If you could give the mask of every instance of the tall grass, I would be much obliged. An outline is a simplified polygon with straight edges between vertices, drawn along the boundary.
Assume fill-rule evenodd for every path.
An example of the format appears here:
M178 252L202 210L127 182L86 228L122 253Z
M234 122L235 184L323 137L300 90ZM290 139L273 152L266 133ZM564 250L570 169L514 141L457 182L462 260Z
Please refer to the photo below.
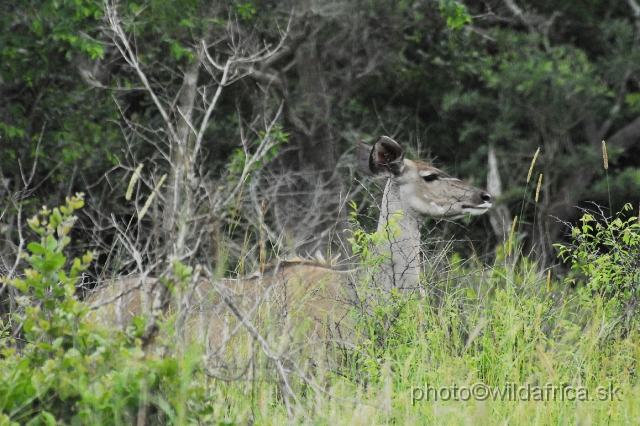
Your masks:
M225 389L226 402L234 409L230 415L238 425L252 419L258 424L377 424L631 424L640 412L634 369L640 351L640 341L636 329L623 338L615 333L611 306L597 296L589 300L573 294L559 281L550 282L551 291L547 293L547 275L537 272L536 265L523 258L510 266L498 262L482 274L471 274L467 271L452 270L452 275L465 277L463 282L450 282L437 308L427 299L415 299L406 304L394 329L393 343L367 353L376 354L377 359L357 359L344 369L352 374L340 375L324 372L322 377L314 377L316 386L304 385L304 380L298 378L298 389L303 395L292 419L287 419L273 384L264 383L253 388L249 394L236 384L216 383L216 387ZM482 401L463 391L454 397L453 388L471 390L475 387L508 394L501 397L497 393ZM464 287L475 288L476 292L464 291ZM585 397L586 401L568 400ZM595 400L606 395L605 401Z

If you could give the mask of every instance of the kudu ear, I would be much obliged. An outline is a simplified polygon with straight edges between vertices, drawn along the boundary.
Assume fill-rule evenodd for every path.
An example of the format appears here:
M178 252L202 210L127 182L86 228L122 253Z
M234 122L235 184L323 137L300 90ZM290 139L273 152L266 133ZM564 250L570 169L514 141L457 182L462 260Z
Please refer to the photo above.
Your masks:
M371 155L373 148L373 146L362 141L359 141L357 149L357 158L359 167L362 172L370 176L374 176L370 168L370 161Z
M388 137L384 136L377 140L373 146L367 144L361 141L358 145L358 161L361 169L367 174L382 177L388 177L400 175L403 171L404 167L404 151L400 145Z

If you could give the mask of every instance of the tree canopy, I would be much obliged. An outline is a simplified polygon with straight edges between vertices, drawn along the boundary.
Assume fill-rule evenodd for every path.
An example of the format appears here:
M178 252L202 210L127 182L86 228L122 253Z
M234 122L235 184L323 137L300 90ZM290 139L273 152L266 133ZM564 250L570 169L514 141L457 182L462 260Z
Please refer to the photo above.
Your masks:
M23 0L2 3L0 42L0 175L5 204L23 190L33 194L33 209L42 204L55 204L79 190L89 191L89 203L104 211L127 212L122 198L128 178L139 163L147 162L149 173L217 181L246 163L238 153L256 151L250 145L269 129L282 142L269 148L274 154L251 166L262 170L253 189L269 202L266 213L275 228L285 229L294 246L307 253L325 245L328 233L346 228L345 202L354 195L350 163L356 141L387 134L412 146L416 154L429 154L436 164L480 186L486 183L489 149L495 150L502 187L500 201L510 216L536 225L532 232L545 242L538 248L543 260L549 261L549 245L561 238L564 227L557 221L577 218L575 206L590 200L617 211L625 202L636 204L640 186L640 105L639 70L640 8L635 0L599 1L448 0L419 2L377 0L339 1L238 1L216 6L196 0L128 2L88 0L34 2ZM539 202L521 198L527 186L530 196L542 173ZM602 140L606 140L609 168L602 167ZM193 155L197 157L181 172L174 165ZM532 157L540 149L531 182L527 182ZM474 224L486 233L490 228L487 220ZM187 140L185 152L176 141Z

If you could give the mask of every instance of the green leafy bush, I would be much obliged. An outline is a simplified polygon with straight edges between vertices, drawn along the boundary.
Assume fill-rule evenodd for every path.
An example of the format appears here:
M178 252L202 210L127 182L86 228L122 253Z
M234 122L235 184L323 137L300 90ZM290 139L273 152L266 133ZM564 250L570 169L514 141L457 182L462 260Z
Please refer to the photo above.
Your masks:
M624 331L639 327L638 316L640 305L640 223L635 216L624 219L621 214L632 209L632 205L626 204L623 210L612 220L601 215L603 219L597 220L591 213L585 213L581 219L582 224L572 228L572 244L567 246L560 244L555 244L559 249L559 257L571 262L571 269L585 277L585 286L580 289L587 298L596 294L614 306ZM575 285L577 278L571 277L566 281Z
M28 221L31 228L41 239L26 246L31 253L22 255L29 265L20 277L3 277L1 282L17 288L24 294L18 299L21 306L20 313L13 312L13 325L21 328L20 338L11 338L0 323L0 425L27 424L132 424L141 417L151 424L166 423L186 424L192 417L212 420L213 405L208 402L216 397L203 380L193 380L200 357L198 347L189 348L179 357L156 358L143 352L139 339L102 328L91 320L88 307L74 296L79 274L87 268L94 255L90 252L68 263L63 251L70 241L68 235L76 219L72 213L83 206L82 194L78 194L61 207L50 210L43 208L39 215Z

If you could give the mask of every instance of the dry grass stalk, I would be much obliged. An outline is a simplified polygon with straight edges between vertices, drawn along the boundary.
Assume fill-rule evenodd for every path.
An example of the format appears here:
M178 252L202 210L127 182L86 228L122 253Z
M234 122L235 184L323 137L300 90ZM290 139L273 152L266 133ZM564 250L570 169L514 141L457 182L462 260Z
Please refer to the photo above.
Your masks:
M547 276L546 288L546 292L549 293L550 291L551 275L551 271L549 268Z
M540 151L540 148L538 148L534 155L534 156L531 163L527 178L526 182L529 183L532 173L534 166Z
M139 221L143 218L152 202L155 196L155 195L159 190L167 176L168 175L164 174L154 189L152 193L149 197L139 214Z
M604 169L607 170L608 170L608 156L606 147L606 143L603 139L602 144L602 149L604 165Z
M513 220L509 236L507 251L507 255L511 254L513 238L514 236L516 223L518 222L518 216L515 216L514 220Z
M140 177L141 175L141 171L143 167L143 163L140 163L133 174L131 178L126 192L125 198L128 202L131 198L133 189L136 183Z
M535 202L537 203L539 199L539 196L543 174L540 174L536 191Z

